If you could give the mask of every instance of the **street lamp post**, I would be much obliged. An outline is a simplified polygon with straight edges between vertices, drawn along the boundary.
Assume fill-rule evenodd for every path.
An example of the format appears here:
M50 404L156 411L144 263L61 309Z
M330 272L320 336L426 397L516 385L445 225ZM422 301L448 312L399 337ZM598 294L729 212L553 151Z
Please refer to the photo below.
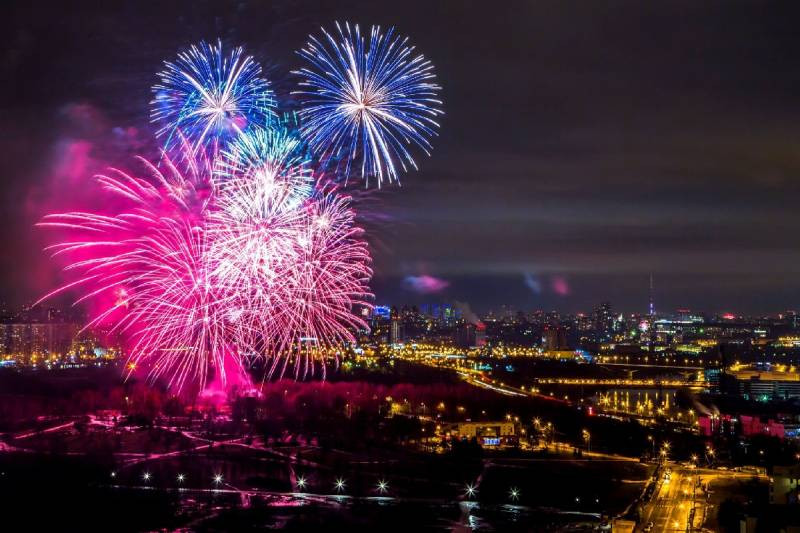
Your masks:
M666 463L668 459L668 452L670 447L670 443L668 442L663 442L661 452L661 456L664 463Z

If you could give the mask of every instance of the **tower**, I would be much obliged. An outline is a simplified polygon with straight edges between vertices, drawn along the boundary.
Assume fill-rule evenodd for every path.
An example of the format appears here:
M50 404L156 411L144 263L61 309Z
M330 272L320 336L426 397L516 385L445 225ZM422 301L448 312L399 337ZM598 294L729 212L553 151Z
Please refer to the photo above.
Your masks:
M599 342L605 342L611 339L613 332L613 324L614 320L612 313L611 304L607 302L603 302L594 310L594 327L596 339Z
M651 272L650 276L649 293L649 316L652 318L655 314L654 304L653 289L653 276Z

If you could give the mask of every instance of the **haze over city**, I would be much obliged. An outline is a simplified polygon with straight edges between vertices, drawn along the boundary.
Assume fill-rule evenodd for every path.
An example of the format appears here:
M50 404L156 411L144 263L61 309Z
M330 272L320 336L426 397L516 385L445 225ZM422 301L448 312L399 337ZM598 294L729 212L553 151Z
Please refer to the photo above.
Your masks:
M12 2L7 5L0 60L0 151L3 155L0 219L0 491L7 527L36 531L428 531L795 532L800 530L800 241L798 231L800 89L798 7L792 3L738 2L409 1L211 0L163 2Z

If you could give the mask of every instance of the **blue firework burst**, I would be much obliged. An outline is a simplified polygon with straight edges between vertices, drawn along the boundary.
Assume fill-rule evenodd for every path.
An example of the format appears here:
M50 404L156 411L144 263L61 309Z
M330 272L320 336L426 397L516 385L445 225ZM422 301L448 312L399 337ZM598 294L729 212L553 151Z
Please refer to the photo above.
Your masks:
M300 113L303 134L311 147L324 163L342 164L347 175L352 169L368 181L373 176L379 187L383 181L397 181L400 170L417 167L411 152L414 145L429 155L433 138L439 126L436 118L443 113L438 95L440 88L436 83L433 65L421 55L416 55L407 38L398 36L392 27L384 35L378 26L372 26L368 40L362 37L358 25L336 23L336 34L332 35L323 28L321 38L311 36L306 46L298 52L310 65L295 72L301 77L300 89L294 92L303 98Z
M180 53L174 62L165 62L165 67L158 75L160 81L153 87L154 97L151 103L151 120L159 125L157 135L163 138L167 150L175 146L180 132L196 151L200 147L212 149L215 153L224 147L250 124L264 124L272 114L275 105L274 96L267 81L261 77L261 66L250 56L245 56L241 47L233 48L228 54L219 40L215 45L202 42Z

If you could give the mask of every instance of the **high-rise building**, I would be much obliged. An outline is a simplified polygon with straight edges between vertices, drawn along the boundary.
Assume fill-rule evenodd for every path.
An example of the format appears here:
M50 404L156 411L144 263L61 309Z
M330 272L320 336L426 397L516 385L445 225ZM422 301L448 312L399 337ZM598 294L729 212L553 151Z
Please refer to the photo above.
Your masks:
M603 302L595 309L594 316L594 325L596 340L600 342L608 341L612 338L614 326L614 318L612 311L611 304L607 302Z
M543 331L542 338L542 344L544 349L548 351L559 351L568 350L569 348L566 332L566 329L562 326L546 326Z
M481 321L476 324L466 322L458 325L455 330L454 341L457 346L464 348L484 347L486 343L486 327Z
M77 324L61 320L49 321L31 321L28 315L18 317L24 321L0 324L0 345L2 353L26 361L30 361L33 355L37 358L68 355L74 351L79 328Z
M389 342L392 344L398 344L403 342L404 338L404 327L402 314L393 308L391 313L390 320Z

